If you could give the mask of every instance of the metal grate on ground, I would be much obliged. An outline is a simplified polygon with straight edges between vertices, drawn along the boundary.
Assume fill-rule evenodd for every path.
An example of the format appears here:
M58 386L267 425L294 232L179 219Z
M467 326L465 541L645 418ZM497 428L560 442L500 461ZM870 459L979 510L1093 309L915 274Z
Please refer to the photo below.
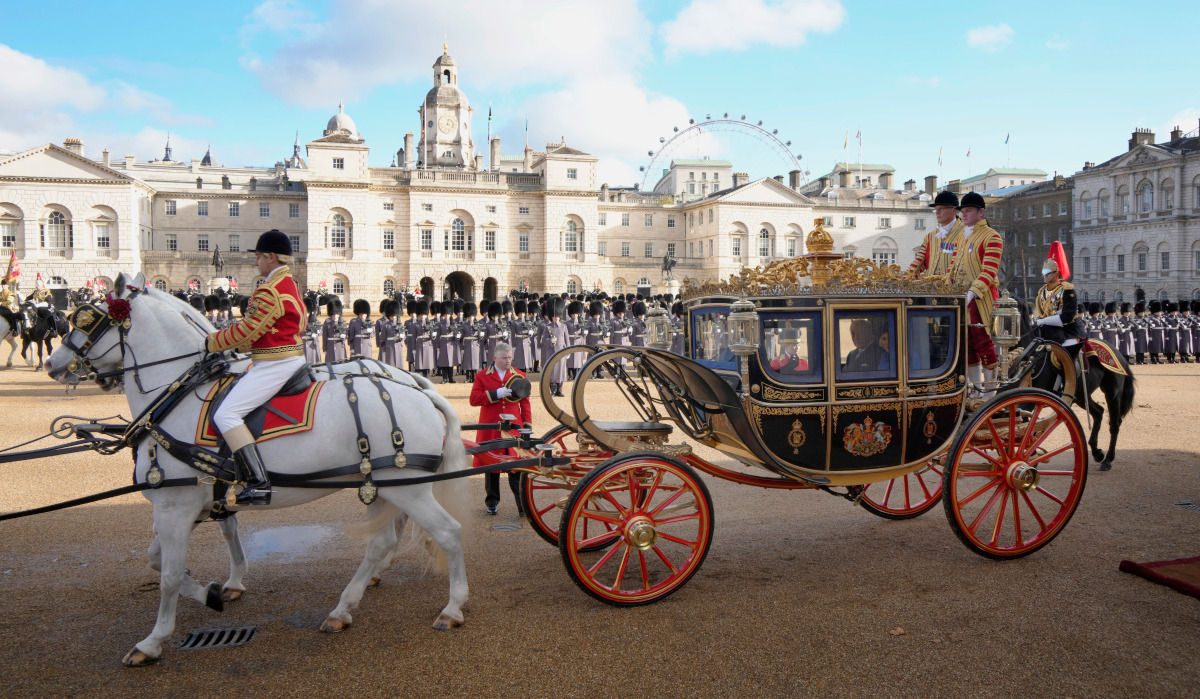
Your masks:
M188 635L180 644L179 650L200 650L239 647L249 642L256 635L258 625L240 627L217 629L196 629L189 631Z

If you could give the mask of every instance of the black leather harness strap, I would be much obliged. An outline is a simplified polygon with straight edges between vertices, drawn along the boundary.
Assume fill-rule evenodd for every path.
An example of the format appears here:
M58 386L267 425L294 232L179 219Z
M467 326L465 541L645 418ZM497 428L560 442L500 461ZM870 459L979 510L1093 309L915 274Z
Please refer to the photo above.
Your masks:
M364 475L364 480L359 488L359 497L363 504L369 505L375 500L377 493L376 487L372 482L372 474L373 466L370 456L371 448L369 438L364 431L360 413L359 398L355 389L353 376L346 376L343 381L347 392L347 399L356 425L357 433L356 444L360 457L359 471Z
M391 439L393 448L395 452L394 459L394 465L399 468L405 467L406 457L403 450L405 441L403 432L398 425L391 394L378 376L372 375L368 378L377 387L381 400L387 409L391 422Z

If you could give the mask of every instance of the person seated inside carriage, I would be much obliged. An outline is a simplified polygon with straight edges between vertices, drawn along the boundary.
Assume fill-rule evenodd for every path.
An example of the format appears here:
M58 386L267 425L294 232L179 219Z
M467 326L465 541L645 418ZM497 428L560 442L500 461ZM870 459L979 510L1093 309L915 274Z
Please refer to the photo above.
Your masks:
M796 375L808 371L809 367L808 361L800 355L799 347L800 339L800 334L798 330L789 327L780 334L779 341L781 348L780 354L770 362L771 369L785 375Z
M880 343L880 338L887 342L888 335L886 328L877 335L872 325L871 320L867 318L855 318L850 323L850 336L855 348L849 352L843 365L843 371L847 373L862 373L882 371L890 370L890 356L889 349Z

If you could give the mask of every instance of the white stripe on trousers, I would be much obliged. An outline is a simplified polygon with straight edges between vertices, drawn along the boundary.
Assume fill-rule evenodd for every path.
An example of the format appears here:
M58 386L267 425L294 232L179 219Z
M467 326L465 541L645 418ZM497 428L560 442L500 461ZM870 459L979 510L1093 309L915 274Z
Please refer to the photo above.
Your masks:
M246 415L273 398L288 380L298 372L305 362L303 355L284 359L255 362L245 374L235 385L214 415L213 421L222 434L242 424Z

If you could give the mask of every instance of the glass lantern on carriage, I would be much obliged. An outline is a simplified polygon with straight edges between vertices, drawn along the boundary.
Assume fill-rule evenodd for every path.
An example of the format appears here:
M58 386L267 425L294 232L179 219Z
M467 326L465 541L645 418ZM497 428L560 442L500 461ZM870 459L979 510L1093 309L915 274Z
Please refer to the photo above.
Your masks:
M661 307L655 307L648 312L646 321L647 333L647 345L658 350L668 350L671 345L671 322L666 310Z
M729 349L742 359L741 364L742 373L746 373L746 359L757 352L759 347L759 316L755 309L755 304L743 296L730 307L731 312L728 318L729 342Z
M994 343L1000 350L1002 359L998 372L998 376L1004 376L1012 358L1007 356L1009 351L1019 342L1021 333L1020 328L1020 313L1017 301L1010 296L1009 292L1005 291L1000 299L995 302L993 313L992 339Z

